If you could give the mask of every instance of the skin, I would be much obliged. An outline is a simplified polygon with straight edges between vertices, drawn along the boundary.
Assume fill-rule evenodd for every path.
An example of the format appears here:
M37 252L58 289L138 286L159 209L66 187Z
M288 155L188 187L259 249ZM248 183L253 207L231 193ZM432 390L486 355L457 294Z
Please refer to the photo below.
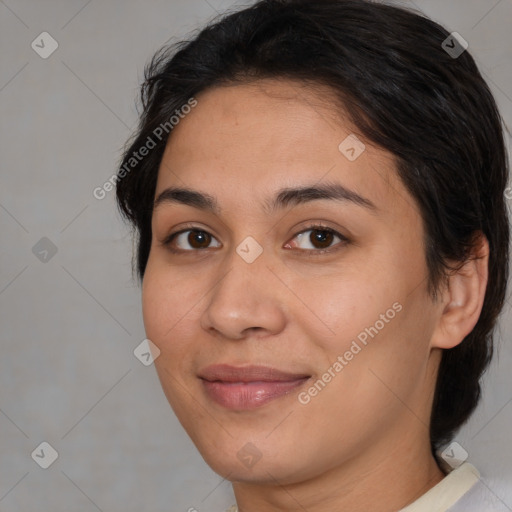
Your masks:
M474 328L481 310L487 279L488 243L483 237L476 253L481 258L469 262L450 278L436 302L428 294L422 219L415 202L398 178L393 156L358 135L367 148L355 161L350 161L337 149L341 141L357 130L334 107L329 92L287 81L263 80L250 84L219 87L197 95L198 105L175 127L167 145L158 176L155 198L169 186L189 187L215 197L221 210L218 214L175 202L163 202L154 209L152 221L153 239L143 283L143 315L147 336L162 351L155 364L164 392L181 423L210 467L232 483L240 511L396 511L412 502L445 477L430 453L428 425L441 350L457 345ZM251 411L232 411L209 400L197 375L200 369L215 363L267 365L291 372L303 372L313 376L303 388ZM375 211L350 202L321 199L268 212L263 203L281 188L336 181L375 203ZM315 383L360 334L397 302L403 307L307 405L299 402L297 394ZM349 238L344 244L334 237L331 253L307 255L322 248L311 240L309 224L323 224ZM192 227L213 235L205 250L189 231L173 244L182 253L174 254L162 242L171 233ZM253 263L246 263L235 250L248 235L254 238L264 251ZM252 467L245 467L236 454L250 441L262 456Z

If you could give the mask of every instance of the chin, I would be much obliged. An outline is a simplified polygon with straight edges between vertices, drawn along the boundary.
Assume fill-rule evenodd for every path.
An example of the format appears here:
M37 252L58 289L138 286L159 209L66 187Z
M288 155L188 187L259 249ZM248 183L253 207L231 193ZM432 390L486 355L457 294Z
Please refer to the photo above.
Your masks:
M304 460L297 460L297 453L283 453L282 446L266 443L257 441L253 443L246 440L234 441L230 438L229 445L216 442L218 440L209 440L204 443L196 443L196 447L205 461L212 470L227 480L234 482L244 482L262 485L290 484L299 482L312 476L311 471L313 465Z

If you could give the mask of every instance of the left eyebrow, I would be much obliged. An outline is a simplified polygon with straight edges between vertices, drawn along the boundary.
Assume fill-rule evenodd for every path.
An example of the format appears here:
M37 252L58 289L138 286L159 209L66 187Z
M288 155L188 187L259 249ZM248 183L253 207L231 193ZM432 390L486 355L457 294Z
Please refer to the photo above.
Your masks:
M310 186L294 188L285 188L280 190L272 201L267 201L265 205L268 212L272 212L277 209L282 209L290 205L294 206L316 200L334 200L344 202L350 202L356 205L370 210L376 212L378 209L372 201L364 197L352 190L336 182L327 182Z
M288 206L303 204L317 200L334 200L344 202L349 202L374 212L379 210L372 201L360 195L354 191L338 183L329 182L310 186L285 188L278 190L273 199L264 202L264 209L269 215L277 209L283 209ZM192 189L180 187L170 187L161 192L156 199L153 204L154 209L164 203L177 203L187 205L202 210L211 212L220 215L221 209L215 197Z

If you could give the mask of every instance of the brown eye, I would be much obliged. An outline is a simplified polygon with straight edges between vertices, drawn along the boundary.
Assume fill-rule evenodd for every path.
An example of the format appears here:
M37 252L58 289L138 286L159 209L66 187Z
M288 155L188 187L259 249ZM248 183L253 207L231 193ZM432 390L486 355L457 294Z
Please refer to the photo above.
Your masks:
M285 248L298 248L307 253L314 254L321 254L349 242L347 238L332 229L321 226L311 226L310 228L296 235L293 240L297 240L297 242L288 243ZM199 229L187 229L169 235L163 242L163 245L167 247L171 252L195 252L215 247L221 247L221 245L209 232ZM337 238L338 242L333 245ZM305 235L309 232L309 236Z
M323 230L317 229L313 229L315 230L311 230L310 239L311 243L317 248L323 249L329 247L334 239L334 235L332 231Z
M216 240L211 234L203 230L195 229L188 229L170 235L162 244L166 246L172 251L181 252L192 251L204 249L208 249L211 245L213 240ZM221 247L218 242L214 247Z
M339 248L336 246L342 246L349 242L347 238L334 230L316 225L310 227L310 228L297 234L292 241L285 246L287 248L297 248L309 254L320 254ZM333 243L337 241L339 243Z
M203 231L190 231L187 240L191 247L198 249L207 248L211 242L211 238L212 238L210 234Z

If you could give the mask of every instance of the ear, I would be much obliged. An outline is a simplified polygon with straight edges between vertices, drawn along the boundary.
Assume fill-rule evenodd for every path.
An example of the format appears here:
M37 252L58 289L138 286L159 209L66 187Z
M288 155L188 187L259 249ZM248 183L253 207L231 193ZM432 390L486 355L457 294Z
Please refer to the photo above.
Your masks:
M464 338L470 333L478 321L483 304L487 285L488 277L489 243L484 234L480 232L477 237L470 257L460 269L450 275L446 286L443 290L441 312L430 343L431 347L449 349L461 343Z

